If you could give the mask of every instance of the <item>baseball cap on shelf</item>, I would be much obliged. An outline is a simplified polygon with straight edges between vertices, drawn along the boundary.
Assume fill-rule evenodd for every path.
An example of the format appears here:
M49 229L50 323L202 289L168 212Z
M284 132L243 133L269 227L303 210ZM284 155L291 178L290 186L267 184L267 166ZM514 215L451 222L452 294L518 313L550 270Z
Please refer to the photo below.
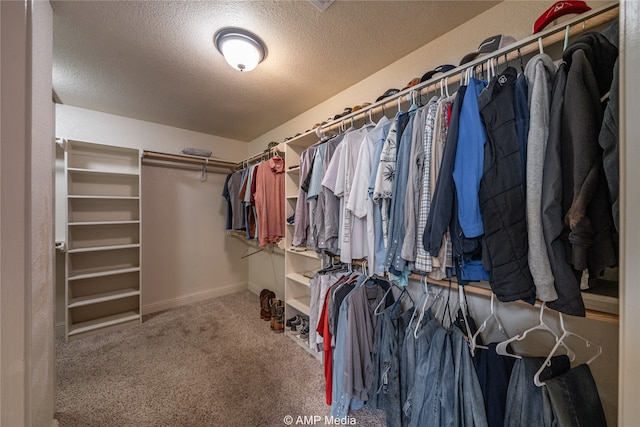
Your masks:
M400 92L400 90L398 89L389 89L386 91L380 96L376 99L376 102L378 102L386 98L394 95Z
M364 108L372 104L369 102L365 102L365 103L352 107L352 112L355 112Z
M457 67L456 66L449 64L445 64L437 67L427 72L421 77L420 82L421 83L429 80L435 75L439 73L444 73L453 69Z
M557 1L536 20L533 26L533 35L543 30L548 24L565 15L572 14L580 14L592 9L583 1Z
M464 56L460 62L460 65L463 65L476 59L479 55L494 52L516 42L517 41L514 37L505 35L494 35L484 40L479 46L477 51L468 54Z
M416 77L417 78L414 78L405 85L402 90L404 90L416 85L419 83L420 83L420 78Z

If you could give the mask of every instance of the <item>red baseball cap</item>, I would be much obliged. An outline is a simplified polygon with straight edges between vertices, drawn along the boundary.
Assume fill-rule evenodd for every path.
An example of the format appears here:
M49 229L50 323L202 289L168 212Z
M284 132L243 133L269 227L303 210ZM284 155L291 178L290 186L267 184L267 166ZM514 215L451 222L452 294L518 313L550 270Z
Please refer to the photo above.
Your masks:
M535 22L533 26L533 35L543 30L548 24L565 15L570 14L581 14L592 9L583 1L559 1L555 3L540 16Z

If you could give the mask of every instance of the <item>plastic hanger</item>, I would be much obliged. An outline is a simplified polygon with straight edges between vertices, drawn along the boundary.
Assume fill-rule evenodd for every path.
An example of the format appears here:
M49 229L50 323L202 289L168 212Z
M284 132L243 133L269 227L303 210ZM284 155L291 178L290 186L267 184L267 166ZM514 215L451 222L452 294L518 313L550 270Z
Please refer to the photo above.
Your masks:
M490 313L484 320L479 327L477 331L473 335L470 340L470 345L471 355L474 356L475 354L475 349L480 348L487 349L489 347L477 344L477 339L480 334L486 330L489 320L494 319L498 326L499 331L501 332L508 338L506 332L502 323L498 317L495 311L495 303L494 305L495 295L491 292Z
M539 53L542 54L544 54L544 50L542 41L542 37L539 37L538 40Z
M439 293L435 294L432 289L432 286L425 280L426 292L426 296L424 301L420 310L419 316L414 331L414 338L417 339L420 326L424 317L425 312L429 309L433 308L437 302L442 302L441 295L444 289L445 288L441 288ZM432 303L427 308L427 304L429 300L429 297L433 297Z
M507 346L511 343L517 341L521 341L525 339L530 332L541 330L550 333L554 338L557 344L559 338L558 334L544 322L544 310L547 303L542 302L540 309L539 320L538 324L524 331L521 335L517 335L499 343L496 347L496 353L505 356L509 356L517 358L521 358L520 355L509 353L507 350ZM572 362L575 358L575 354L566 344L561 344Z
M414 310L410 319L407 325L407 330L409 329L418 311L418 306L420 306L425 298L427 297L427 295L424 282L424 276L420 276L420 283L422 292L418 301L418 305L414 307Z
M550 366L551 362L551 359L559 347L559 346L564 345L564 341L568 336L573 336L585 342L586 347L589 348L595 345L597 349L596 354L589 359L586 363L588 365L602 354L602 346L594 343L581 336L567 330L564 325L563 315L560 312L560 323L563 333L560 337L539 369L534 376L534 382L536 386L540 387L546 384L540 381L540 376L546 367Z
M563 46L563 52L565 51L568 46L569 37L570 33L570 27L568 24L565 29L564 39Z

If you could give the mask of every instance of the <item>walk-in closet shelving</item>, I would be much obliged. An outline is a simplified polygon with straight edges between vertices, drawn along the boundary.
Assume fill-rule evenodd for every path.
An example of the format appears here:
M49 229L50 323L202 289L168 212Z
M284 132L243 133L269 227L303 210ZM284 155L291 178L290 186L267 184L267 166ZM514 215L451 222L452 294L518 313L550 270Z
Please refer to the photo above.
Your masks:
M65 336L67 340L98 331L111 330L140 322L141 290L141 275L140 150L79 141L58 140L65 152L66 210L65 251Z
M310 280L307 274L321 268L321 259L315 251L301 250L304 248L292 248L291 244L295 227L289 224L286 228L285 245L285 301L286 319L298 314L309 316L311 295ZM300 174L299 168L300 156L304 150L318 141L317 135L313 132L308 132L303 135L289 140L285 144L285 154L287 162L287 168L285 174L286 218L294 214L298 197ZM321 359L322 354L313 349L296 335L286 331L286 335L317 358Z

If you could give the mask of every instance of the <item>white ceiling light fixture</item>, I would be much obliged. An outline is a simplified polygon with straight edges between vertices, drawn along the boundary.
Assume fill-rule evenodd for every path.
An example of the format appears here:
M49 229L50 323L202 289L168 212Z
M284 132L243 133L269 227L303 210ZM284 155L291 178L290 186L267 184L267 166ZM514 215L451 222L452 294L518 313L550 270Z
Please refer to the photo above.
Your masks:
M217 49L223 56L228 64L240 71L250 71L256 68L257 65L265 59L267 52L264 43L255 35L248 31L237 28L226 28L218 31L214 37L214 43Z

